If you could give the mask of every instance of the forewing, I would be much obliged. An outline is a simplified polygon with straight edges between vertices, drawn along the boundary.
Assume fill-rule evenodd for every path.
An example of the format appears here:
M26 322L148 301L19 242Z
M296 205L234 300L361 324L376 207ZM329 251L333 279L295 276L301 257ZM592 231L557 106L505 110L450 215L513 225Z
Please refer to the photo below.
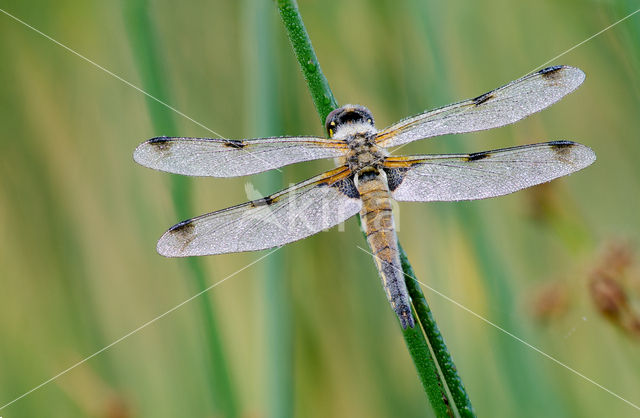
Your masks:
M433 155L402 157L388 157L384 165L393 199L400 201L451 201L480 199L508 194L528 187L546 182L582 169L594 162L596 157L591 149L583 145L568 141L555 141L545 143L535 144L465 155Z
M557 66L546 68L514 81L504 86L474 98L427 112L404 120L378 133L377 141L380 146L385 147L397 146L417 140L441 135L470 132L494 128L513 123L549 106L577 88L584 80L585 74L579 69L567 66Z
M196 138L158 137L149 140L138 146L134 153L134 160L143 166L172 173L193 176L233 177L253 174L299 162L325 158L339 157L347 151L346 142L316 137L279 137L242 140Z
M270 196L233 207L197 217L180 223L168 230L159 240L157 249L160 254L169 257L178 257L260 250L281 245L301 239L333 226L358 213L361 207L361 202L350 171L345 167L340 167Z

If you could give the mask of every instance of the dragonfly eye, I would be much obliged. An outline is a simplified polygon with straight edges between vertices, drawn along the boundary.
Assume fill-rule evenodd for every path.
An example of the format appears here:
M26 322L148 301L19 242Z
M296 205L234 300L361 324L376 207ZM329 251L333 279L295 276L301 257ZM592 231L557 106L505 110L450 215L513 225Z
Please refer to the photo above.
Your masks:
M342 108L340 108L332 111L327 117L325 125L327 131L329 135L329 137L332 137L335 132L335 129L337 125L336 120L338 116L342 110Z
M330 138L334 134L339 127L346 124L355 123L367 123L373 125L373 117L368 109L363 106L357 105L346 105L337 109L336 109L329 114L326 120L326 128Z

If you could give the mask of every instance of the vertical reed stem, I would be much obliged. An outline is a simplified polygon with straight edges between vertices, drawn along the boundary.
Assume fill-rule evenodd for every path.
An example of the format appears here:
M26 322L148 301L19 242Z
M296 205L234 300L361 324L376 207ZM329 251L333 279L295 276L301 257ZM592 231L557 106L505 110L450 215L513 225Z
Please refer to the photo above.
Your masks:
M418 326L402 331L409 351L426 394L436 415L444 417L453 415L452 405L462 417L475 417L474 413L466 391L458 374L452 359L415 277L414 273L404 251L398 242L400 249L403 269L419 322L426 333L427 340L422 328ZM305 28L295 0L275 0L299 64L306 80L318 113L323 124L328 114L338 106L322 71ZM440 377L443 376L454 400L453 406L449 399L449 395ZM429 347L434 350L435 360Z

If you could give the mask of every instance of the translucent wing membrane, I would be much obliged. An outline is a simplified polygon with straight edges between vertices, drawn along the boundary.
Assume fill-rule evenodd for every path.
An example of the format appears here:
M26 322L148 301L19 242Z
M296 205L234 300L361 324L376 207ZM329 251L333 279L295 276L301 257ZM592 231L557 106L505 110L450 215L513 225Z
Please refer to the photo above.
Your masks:
M567 66L549 67L512 82L504 86L474 98L427 112L401 121L378 133L377 144L383 147L397 146L417 140L441 135L470 132L494 128L513 123L529 115L546 108L577 88L584 81L585 75L581 70Z
M299 162L325 158L339 157L347 151L346 142L316 137L279 137L244 140L157 137L149 140L138 146L134 153L134 160L143 166L171 173L194 176L235 177L257 173Z
M168 230L160 239L157 246L158 252L164 256L173 257L195 256L267 249L301 239L333 226L349 218L359 212L362 204L350 172L345 166L320 175L270 196L233 207L197 217L180 223Z
M451 201L480 199L508 194L535 185L546 182L582 169L594 162L596 157L591 149L583 145L568 141L555 141L516 147L465 155L432 155L401 157L388 157L384 165L393 199L400 201Z

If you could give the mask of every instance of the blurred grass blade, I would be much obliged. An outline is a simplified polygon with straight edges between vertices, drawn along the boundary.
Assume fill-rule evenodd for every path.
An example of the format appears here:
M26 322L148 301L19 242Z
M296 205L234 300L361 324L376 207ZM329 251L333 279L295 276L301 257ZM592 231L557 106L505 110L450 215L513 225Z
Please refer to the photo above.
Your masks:
M521 336L526 334L514 317L515 307L512 293L510 288L508 268L500 257L501 251L493 240L480 213L478 204L471 202L458 202L451 210L443 211L441 206L433 205L433 210L443 223L446 218L453 216L465 232L465 239L470 242L472 256L477 264L478 273L485 281L489 306L499 306L495 320L505 328ZM509 338L496 338L493 345L500 365L505 387L511 397L515 398L515 404L523 404L530 402L544 406L544 412L553 413L564 412L556 390L546 390L551 387L551 383L539 384L547 379L525 358L526 352L514 346ZM447 81L447 58L445 41L438 35L442 4L412 0L409 4L411 13L421 22L419 26L423 29L424 37L431 40L440 39L440 42L430 42L431 61L435 63L438 78L442 77ZM453 83L449 82L437 82L437 87L430 91L434 103L443 104L453 96L448 90ZM446 138L442 145L447 152L462 149L460 144L471 139L463 135L456 135Z
M298 61L306 80L322 123L323 124L329 112L337 107L337 103L322 72L301 17L295 0L278 0L277 4ZM451 404L446 391L443 387L438 369L435 364L424 334L419 326L412 329L403 330L404 338L425 391L434 411L437 416L448 416L453 412L448 408ZM451 382L455 384L455 399L461 404L456 406L464 416L474 416L473 410L463 385L455 370L455 366L438 331L438 339L437 344L438 350L435 354L442 357L441 368L448 369L446 374ZM403 268L407 277L415 278L413 271L403 251ZM431 324L430 330L438 329L430 315L427 319L419 317L421 323ZM420 300L420 313L430 312L423 296ZM410 278L407 282L414 282ZM433 337L437 334L432 332Z
M171 99L168 89L168 78L164 72L164 66L159 53L159 48L154 28L148 16L149 10L147 0L129 0L123 2L125 19L135 59L145 91L171 104ZM214 314L211 299L205 296L197 299L205 333L208 356L207 361L207 373L211 391L211 399L217 412L226 417L238 417L238 407L227 366L226 356L223 349L217 323ZM172 199L178 219L186 219L194 214L189 208L191 200L191 189L188 177L171 175ZM146 96L148 111L157 135L178 135L172 113L163 106ZM206 274L200 260L192 257L185 260L190 273L195 293L207 288Z
M491 305L500 306L496 320L502 327L520 336L526 336L526 332L515 319L512 313L517 310L515 306L509 282L509 274L504 262L500 260L498 247L495 243L486 229L486 225L479 216L478 209L466 204L456 205L456 214L465 231L474 231L468 237L478 270L486 282L488 298ZM554 391L545 390L551 384L541 385L547 378L541 375L541 371L526 360L527 352L520 347L514 347L512 338L497 338L494 345L501 361L503 376L508 382L504 385L510 389L510 394L521 402L535 397L545 407L545 411L555 411L562 412L561 416L565 415L564 406Z
M291 303L291 296L284 271L284 254L280 250L263 261L264 278L262 282L263 290L262 295L264 310L260 320L264 322L263 333L266 354L264 364L265 411L264 416L270 418L285 418L293 416L293 353ZM249 130L245 133L247 137L253 137L277 135L282 123L282 116L279 111L279 107L273 105L281 88L279 84L279 64L275 36L278 25L277 16L270 3L263 0L243 0L245 67L247 69L245 77L247 87L246 108ZM261 175L256 182L260 193L276 190L282 187L283 177L280 171L272 170Z

